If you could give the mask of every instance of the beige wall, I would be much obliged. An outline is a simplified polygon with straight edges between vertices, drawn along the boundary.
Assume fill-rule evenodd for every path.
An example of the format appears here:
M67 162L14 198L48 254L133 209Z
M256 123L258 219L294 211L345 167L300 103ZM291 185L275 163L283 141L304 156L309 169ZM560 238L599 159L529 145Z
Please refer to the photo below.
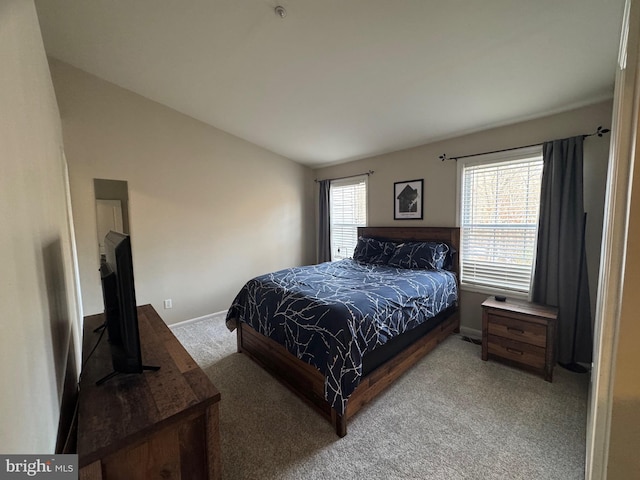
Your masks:
M73 354L77 353L78 325L79 318L74 287L70 229L67 207L60 121L34 6L32 0L5 0L0 3L0 113L0 269L0 376L2 383L0 398L0 453L54 453L63 388L68 357L70 361L72 385L77 375Z
M128 181L130 224L138 305L151 302L168 324L227 309L242 285L253 276L278 269L312 262L314 249L313 178L310 169L60 62L51 60L51 69L61 114L66 153L69 162L72 197L85 315L103 310L99 279L93 178ZM173 310L163 310L163 299L173 300Z
M456 226L457 169L455 160L440 161L438 157L445 152L450 157L530 144L592 132L600 125L610 127L612 103L607 101L569 112L484 131L418 147L316 170L315 175L318 179L339 177L374 170L374 174L369 177L368 203L369 225L376 226L406 225L411 226ZM585 207L588 213L587 238L588 265L591 288L591 304L595 305L600 249L609 141L607 137L590 137L585 140L584 158L585 162ZM393 221L393 183L399 181L424 178L424 219L420 221L415 220ZM462 327L477 330L481 330L481 312L480 305L487 295L463 290L461 297Z

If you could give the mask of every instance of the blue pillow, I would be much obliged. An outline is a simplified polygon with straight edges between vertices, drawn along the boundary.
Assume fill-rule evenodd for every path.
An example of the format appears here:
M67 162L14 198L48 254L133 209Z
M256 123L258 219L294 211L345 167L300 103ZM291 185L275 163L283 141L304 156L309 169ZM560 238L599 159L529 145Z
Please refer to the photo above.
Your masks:
M389 259L395 251L395 244L391 242L382 241L371 238L359 237L358 241L353 254L353 259L359 262L373 264L382 265L386 264Z
M436 242L405 242L397 245L393 254L388 261L388 265L399 268L439 270L444 268L448 257L449 249L447 244Z

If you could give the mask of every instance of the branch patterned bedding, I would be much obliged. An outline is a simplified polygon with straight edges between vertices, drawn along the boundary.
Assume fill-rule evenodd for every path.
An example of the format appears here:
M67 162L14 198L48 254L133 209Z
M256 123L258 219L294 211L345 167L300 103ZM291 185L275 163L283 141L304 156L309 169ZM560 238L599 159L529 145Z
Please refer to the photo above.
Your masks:
M362 378L362 359L364 355L393 338L416 327L456 303L458 295L455 273L444 270L407 269L361 263L350 259L287 269L257 277L246 283L234 300L227 315L227 326L231 331L237 327L238 322L244 322L260 333L276 341L299 359L316 367L325 377L325 399L340 414L344 413L348 397L356 388Z

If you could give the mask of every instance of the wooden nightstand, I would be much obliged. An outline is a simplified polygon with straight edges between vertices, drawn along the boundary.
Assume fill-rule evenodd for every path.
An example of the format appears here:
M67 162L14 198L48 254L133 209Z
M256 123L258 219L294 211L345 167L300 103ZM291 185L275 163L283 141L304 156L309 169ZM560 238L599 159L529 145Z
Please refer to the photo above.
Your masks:
M490 358L502 360L514 365L534 372L543 375L546 381L551 382L555 360L554 355L557 314L557 308L528 302L509 299L503 302L497 301L493 296L486 299L482 305L483 312L482 331L482 361Z

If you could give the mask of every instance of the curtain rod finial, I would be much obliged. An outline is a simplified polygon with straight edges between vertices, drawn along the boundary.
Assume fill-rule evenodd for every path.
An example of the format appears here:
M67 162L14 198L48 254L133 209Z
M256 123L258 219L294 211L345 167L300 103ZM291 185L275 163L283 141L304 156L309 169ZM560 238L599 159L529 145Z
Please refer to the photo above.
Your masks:
M598 126L595 132L588 134L583 135L583 138L594 136L602 137L605 134L610 132L611 130L608 128L603 128L602 126Z
M445 154L443 154L439 156L440 160L444 162L447 158L446 152Z

